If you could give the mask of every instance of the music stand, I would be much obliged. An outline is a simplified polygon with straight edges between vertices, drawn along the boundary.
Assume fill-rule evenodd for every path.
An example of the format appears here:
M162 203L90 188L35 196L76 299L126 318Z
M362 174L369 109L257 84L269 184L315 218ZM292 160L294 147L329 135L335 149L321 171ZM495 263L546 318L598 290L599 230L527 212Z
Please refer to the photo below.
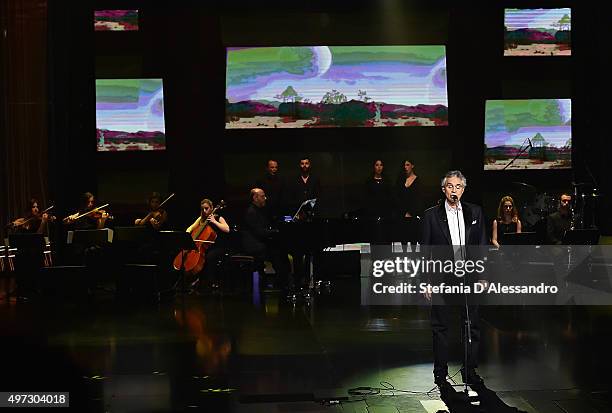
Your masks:
M142 243L149 240L151 236L149 229L143 226L128 226L126 227L115 227L114 230L115 234L113 238L114 242L135 243L134 244Z
M102 246L107 244L112 243L113 235L113 231L109 229L97 229L93 230L77 230L68 232L67 244L77 244L85 247L98 246Z
M514 232L510 233L505 233L502 238L503 242L503 245L537 245L538 237L536 232L523 232L519 233Z
M598 245L600 233L598 229L575 229L573 230L567 230L564 235L562 241L564 245Z
M185 261L186 251L197 249L196 245L191 236L191 234L185 231L159 231L160 241L166 251L171 250L180 249L182 256L180 274L181 293L185 293Z
M17 260L23 263L27 263L29 268L39 268L44 266L44 250L46 245L43 234L33 233L18 233L9 235L9 245L13 248L17 248L16 258L19 257L27 257L27 261ZM36 265L36 261L32 261L33 257L40 257L40 265Z
M317 200L317 198L312 198L314 199L309 199L304 201L293 216L292 221L296 221L301 219L301 214L307 215L306 214L306 207L309 206L310 210L307 212L312 212L316 204Z

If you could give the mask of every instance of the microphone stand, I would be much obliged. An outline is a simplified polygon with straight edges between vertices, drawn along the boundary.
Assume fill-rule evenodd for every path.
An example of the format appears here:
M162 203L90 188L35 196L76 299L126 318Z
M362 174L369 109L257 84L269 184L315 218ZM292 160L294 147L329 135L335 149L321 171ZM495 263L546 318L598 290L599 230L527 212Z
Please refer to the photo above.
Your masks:
M472 343L471 330L471 321L469 313L468 297L464 289L465 320L464 325L465 330L463 335L464 347L464 362L463 367L465 380L464 381L464 392L467 398L469 397L468 382L467 378L468 376L468 365L469 353L471 350ZM461 259L465 261L464 249L465 245L461 241L461 226L459 222L459 209L456 210L457 218L457 224L459 239L459 243ZM458 198L454 193L451 197L456 204L458 202Z

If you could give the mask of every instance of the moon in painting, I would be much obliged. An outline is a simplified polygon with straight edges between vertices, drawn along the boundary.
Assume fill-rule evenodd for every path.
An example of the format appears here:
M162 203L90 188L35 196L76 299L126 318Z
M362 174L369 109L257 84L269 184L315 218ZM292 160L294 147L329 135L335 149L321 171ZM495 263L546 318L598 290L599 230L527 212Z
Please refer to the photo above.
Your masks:
M316 76L320 76L327 72L332 64L332 55L328 46L324 46L311 47L313 54L313 64L316 71Z

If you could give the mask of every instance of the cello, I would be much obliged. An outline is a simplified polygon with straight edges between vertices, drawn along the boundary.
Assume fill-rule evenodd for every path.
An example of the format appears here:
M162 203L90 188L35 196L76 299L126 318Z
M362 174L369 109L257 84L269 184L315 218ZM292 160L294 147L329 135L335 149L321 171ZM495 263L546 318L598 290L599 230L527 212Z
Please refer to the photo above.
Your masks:
M173 266L175 270L184 269L186 275L196 275L204 268L206 256L206 252L212 243L213 245L218 235L213 228L209 225L210 219L216 212L226 207L225 201L221 200L217 206L213 208L202 226L202 223L191 231L191 235L197 247L195 250L183 250L178 253L173 262Z

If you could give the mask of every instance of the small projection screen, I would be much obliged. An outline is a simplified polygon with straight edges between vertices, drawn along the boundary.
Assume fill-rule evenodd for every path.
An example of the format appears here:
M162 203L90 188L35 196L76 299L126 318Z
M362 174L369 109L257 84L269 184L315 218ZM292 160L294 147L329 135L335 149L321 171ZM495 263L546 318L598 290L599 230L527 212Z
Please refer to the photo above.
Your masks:
M162 150L166 149L165 133L163 90L163 79L96 79L96 134L98 151L151 151Z
M94 31L138 31L139 27L138 18L139 14L138 10L133 9L131 10L94 10Z
M505 9L504 28L504 56L571 56L571 8L556 8L554 9Z
M571 99L531 99L527 100L486 100L485 117L485 137L484 170L562 169L571 168Z

